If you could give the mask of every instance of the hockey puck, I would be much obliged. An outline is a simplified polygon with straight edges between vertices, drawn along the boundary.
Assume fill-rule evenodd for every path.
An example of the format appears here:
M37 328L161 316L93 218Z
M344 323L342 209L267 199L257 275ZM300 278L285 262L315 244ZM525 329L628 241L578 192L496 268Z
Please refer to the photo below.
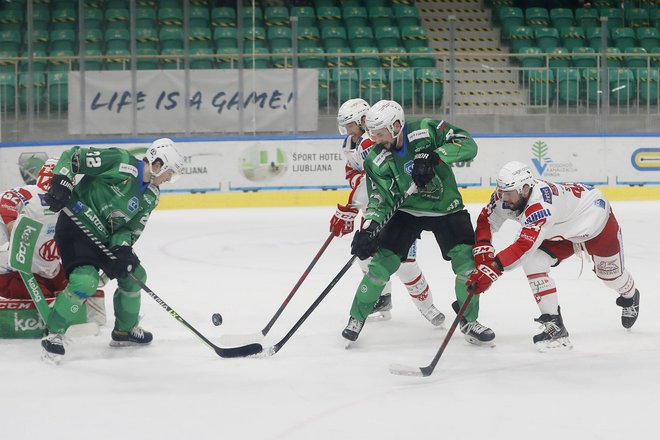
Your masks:
M221 325L223 320L221 315L218 313L214 313L212 316L212 321L215 326L219 326Z

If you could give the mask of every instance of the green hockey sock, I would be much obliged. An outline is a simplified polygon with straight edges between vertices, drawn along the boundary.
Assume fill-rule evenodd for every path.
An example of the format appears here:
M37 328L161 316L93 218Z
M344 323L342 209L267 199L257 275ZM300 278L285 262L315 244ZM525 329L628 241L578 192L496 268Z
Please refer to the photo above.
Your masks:
M118 280L118 287L115 292L113 298L115 318L115 329L123 331L131 331L138 323L139 314L141 303L141 295L139 285L129 276ZM142 266L138 266L133 274L144 283L146 280L146 273Z
M455 294L460 307L464 303L468 295L466 283L467 277L475 268L472 252L472 247L464 244L460 244L451 249L448 254L451 259L452 270L456 276L455 281ZM479 295L474 295L464 314L464 318L469 322L477 320L479 312Z
M77 266L69 276L69 281L67 287L58 295L47 320L47 327L50 332L57 333L64 333L72 323L85 322L84 316L80 316L81 313L86 314L86 310L83 304L84 300L95 293L98 286L98 271L92 266Z
M350 313L353 318L364 321L371 312L375 303L379 297L390 277L400 266L400 256L389 250L385 249L380 249L373 258L369 266L368 271L363 278L356 292Z

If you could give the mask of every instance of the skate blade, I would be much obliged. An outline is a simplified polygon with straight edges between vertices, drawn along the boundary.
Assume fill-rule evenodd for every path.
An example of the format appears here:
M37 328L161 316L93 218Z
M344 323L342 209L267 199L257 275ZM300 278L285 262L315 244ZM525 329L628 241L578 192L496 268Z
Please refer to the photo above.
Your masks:
M64 356L62 355L51 353L45 350L42 350L41 360L48 364L56 366L60 365Z
M118 347L130 347L147 346L151 344L149 343L141 343L129 341L118 341L112 340L109 342L109 346L117 348Z
M538 351L542 353L561 348L564 348L569 350L573 348L571 341L567 338L560 338L555 340L549 341L542 341L535 343Z
M482 341L474 337L466 335L464 335L466 341L471 344L473 345L493 348L495 345L494 339L490 341Z
M389 320L393 317L392 316L390 311L380 311L369 315L367 318L367 321L385 321Z

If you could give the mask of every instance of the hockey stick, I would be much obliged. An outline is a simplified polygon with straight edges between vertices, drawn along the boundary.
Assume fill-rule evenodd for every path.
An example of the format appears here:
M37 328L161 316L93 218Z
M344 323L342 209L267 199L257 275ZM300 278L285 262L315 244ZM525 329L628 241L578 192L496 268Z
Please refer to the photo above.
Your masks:
M277 353L300 327L327 295L348 270L358 256L353 255L323 291L283 338L279 342L257 354L263 356L271 356ZM384 217L382 223L372 232L372 237L377 235L390 220L403 204L407 198L417 190L417 186L413 183L395 204L388 214Z
M391 373L396 375L413 376L421 376L426 377L430 376L433 372L443 353L465 312L474 295L471 291L459 311L441 345L435 356L429 365L424 367L412 367L407 365L397 364L392 364L389 368Z
M274 324L311 271L335 236L331 233L325 241L315 256L284 301L271 319L263 329L258 333L239 335L223 335L220 339L224 344L231 345L240 345L261 342L268 333Z
M129 272L129 276L162 307L172 316L200 339L206 345L213 350L219 356L224 358L239 357L243 357L262 352L263 348L260 344L251 344L240 347L232 348L223 348L215 345L185 320L156 294L131 272ZM65 207L63 211L81 230L110 260L114 261L118 258L88 229L86 225L81 222L69 208Z

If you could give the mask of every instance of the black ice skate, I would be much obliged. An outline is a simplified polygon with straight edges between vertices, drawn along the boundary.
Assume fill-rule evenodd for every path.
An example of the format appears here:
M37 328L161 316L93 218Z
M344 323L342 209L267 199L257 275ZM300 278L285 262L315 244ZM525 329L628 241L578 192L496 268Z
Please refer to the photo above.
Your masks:
M383 321L391 319L391 312L392 306L391 293L387 293L380 296L374 306L372 311L369 315L367 319L372 320L378 320Z
M432 304L422 315L434 326L439 327L444 323L445 319L445 315L441 312Z
M350 316L348 323L346 327L342 332L342 336L349 341L352 342L356 341L364 325L364 321L358 320Z
M42 348L42 360L57 365L60 363L65 354L65 350L62 335L57 333L49 333L47 336L43 337L41 342Z
M622 308L621 322L624 328L628 329L632 327L635 323L638 317L639 309L639 302L640 294L637 288L634 294L631 298L626 298L622 296L619 296L616 301L616 304Z
M153 340L153 336L151 332L146 331L139 326L135 326L131 331L120 331L115 328L112 332L110 346L117 347L147 345Z
M494 346L495 333L489 328L482 325L477 321L468 322L464 317L462 317L459 324L460 329L467 341L472 344L477 345ZM460 309L457 301L453 301L452 306L453 309L457 314Z
M571 342L568 338L569 334L563 324L560 308L559 307L557 315L543 314L538 318L533 320L541 324L542 332L533 337L533 341L539 351L544 352L556 348L565 347L569 349L573 347Z

